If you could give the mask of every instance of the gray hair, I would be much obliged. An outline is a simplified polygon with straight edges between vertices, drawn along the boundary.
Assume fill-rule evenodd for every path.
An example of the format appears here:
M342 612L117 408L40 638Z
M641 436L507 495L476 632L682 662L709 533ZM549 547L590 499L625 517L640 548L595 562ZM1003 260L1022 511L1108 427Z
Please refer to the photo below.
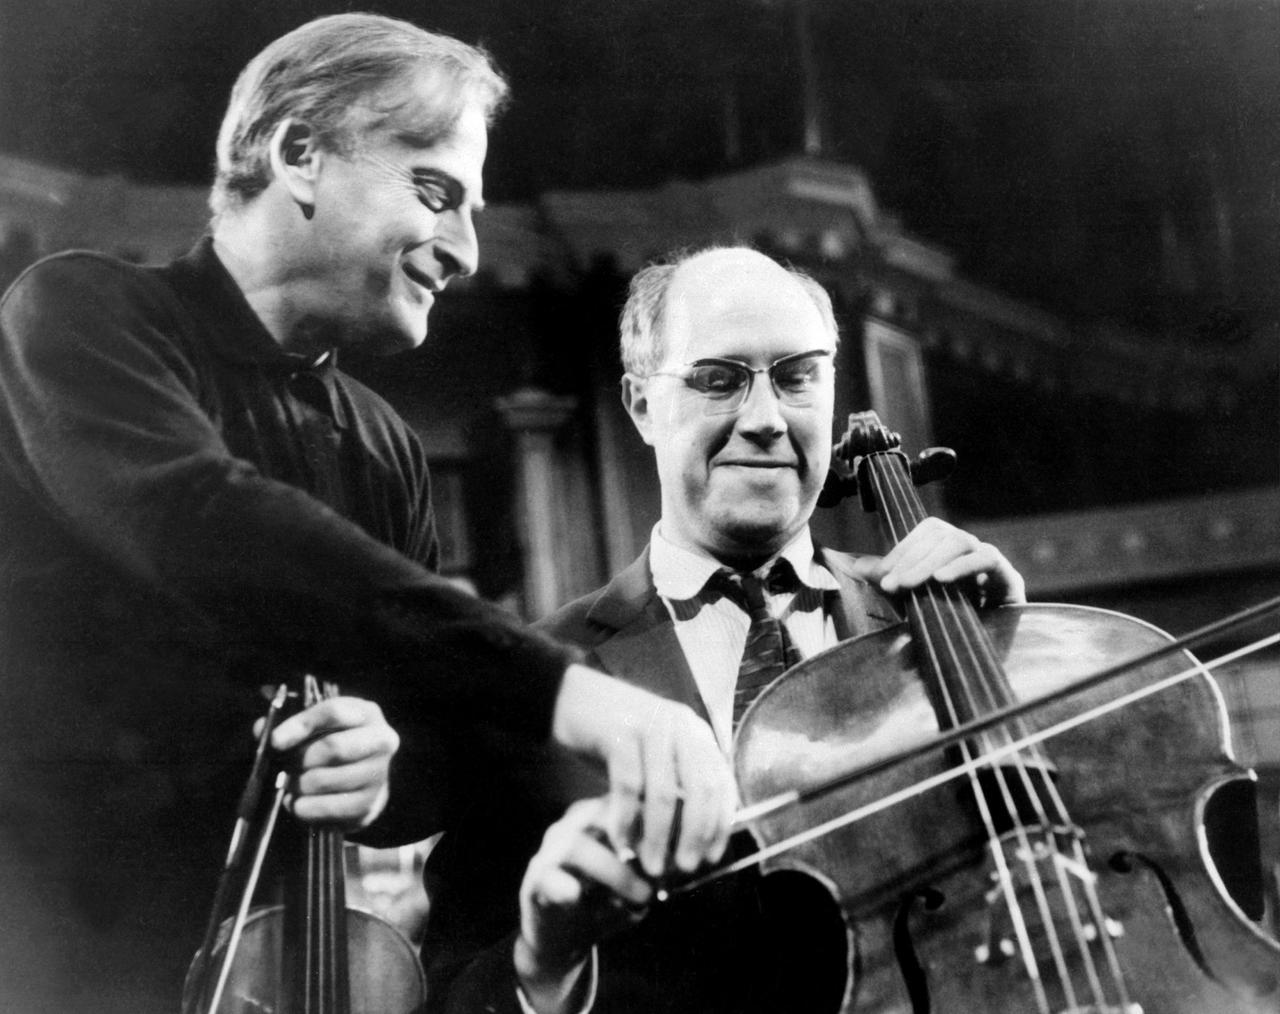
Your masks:
M266 189L271 180L269 145L280 122L291 116L307 124L325 149L348 155L361 135L380 126L408 104L394 89L422 70L433 75L437 99L427 121L413 126L427 145L449 134L468 105L477 102L489 124L507 99L508 85L485 51L401 20L371 14L349 13L316 18L272 42L246 66L235 83L217 140L217 172L209 200L215 219L234 206L248 202Z
M746 249L752 248L712 246L678 252L643 268L631 279L628 296L620 317L620 348L624 369L635 377L647 377L663 365L668 351L663 327L669 289L678 269L690 259L719 250ZM838 344L839 334L830 296L822 285L805 272L786 264L779 263L780 267L798 283L817 308L825 328Z

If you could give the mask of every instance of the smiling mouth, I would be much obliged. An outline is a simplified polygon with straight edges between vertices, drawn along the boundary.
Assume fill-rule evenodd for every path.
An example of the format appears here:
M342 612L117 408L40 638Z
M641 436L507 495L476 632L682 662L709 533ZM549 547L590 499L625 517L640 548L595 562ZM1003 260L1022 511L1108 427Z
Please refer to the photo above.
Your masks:
M439 291L440 287L434 280L411 265L407 263L403 265L403 272L413 283L433 294Z

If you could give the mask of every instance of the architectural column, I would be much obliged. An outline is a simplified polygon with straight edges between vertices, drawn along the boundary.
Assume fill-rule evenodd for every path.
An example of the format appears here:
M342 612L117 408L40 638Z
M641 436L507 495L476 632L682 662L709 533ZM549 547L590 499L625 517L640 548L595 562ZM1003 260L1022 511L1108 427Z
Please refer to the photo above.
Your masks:
M517 527L522 551L524 607L526 618L533 620L547 615L561 604L561 586L558 562L559 539L557 533L558 502L555 433L577 408L577 399L569 396L556 396L539 388L523 387L497 400L496 405L507 427L515 436L515 454L517 462Z
M869 315L863 325L864 368L866 373L871 409L876 412L885 426L901 436L903 449L911 459L933 443L930 407L932 403L927 384L923 349L917 335ZM945 501L937 484L920 487L918 494L930 514L946 519Z

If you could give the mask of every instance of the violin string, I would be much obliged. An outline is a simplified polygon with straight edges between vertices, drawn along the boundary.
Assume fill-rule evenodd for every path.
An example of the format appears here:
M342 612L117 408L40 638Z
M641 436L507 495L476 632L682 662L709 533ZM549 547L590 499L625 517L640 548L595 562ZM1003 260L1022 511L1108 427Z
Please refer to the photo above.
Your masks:
M316 941L320 951L320 973L318 978L319 1010L325 1014L350 1014L351 1001L347 973L347 940L344 923L345 909L343 836L332 828L312 827L311 832L320 863L318 903L320 932ZM313 703L338 696L337 684L326 681L322 686L313 681L312 693Z
M340 906L342 901L338 896L341 874L340 838L333 831L327 830L321 832L324 838L326 865L325 889L325 917L331 929L324 939L327 945L326 961L329 973L326 977L331 1008L337 1012L345 1011L341 956L338 948L345 945L345 934L339 932L339 922L342 914Z
M317 989L319 956L317 952L317 935L310 930L316 927L317 911L315 892L320 873L316 868L316 859L313 834L308 829L307 838L305 893L303 912L304 942L303 952L305 956L302 972L301 992L303 1000L302 1007L304 1014L311 1014L317 1010L318 1004Z
M303 1011L307 1014L347 1014L350 1006L348 987L344 976L346 939L339 926L346 900L342 893L342 836L329 829L311 826L306 830L306 936L307 940ZM310 706L337 695L336 685L326 682L323 686L309 673L305 678L305 704Z
M228 940L219 974L207 1011L211 1014L218 1011L222 997L228 982L232 965L249 912L250 904L261 873L270 841L273 835L277 817L282 807L287 788L287 774L281 770L277 776L274 795L255 853Z
M336 951L340 943L345 943L345 936L338 932L337 920L340 916L340 900L337 895L339 880L342 872L339 867L341 862L340 843L336 835L326 831L327 847L327 856L330 873L325 880L331 894L327 900L326 913L333 925L333 930L326 938L329 943L329 962L332 972L330 993L333 998L335 1008L341 1008L342 990L340 956Z
M333 923L333 900L330 893L333 874L331 850L329 846L329 836L316 828L313 833L319 860L319 870L317 908L320 931L317 938L318 958L318 998L320 1010L328 1014L336 1008L334 939L336 935Z
M328 922L328 904L324 893L330 872L320 830L313 826L307 826L305 833L306 852L305 863L305 945L306 961L303 974L303 1014L330 1014L328 983L330 963L325 943L332 938L332 928ZM323 699L319 683L313 675L307 674L304 679L304 705L309 708Z
M999 748L992 753L964 761L792 836L759 849L755 852L697 878L659 892L663 899L694 890L721 878L749 868L921 795L965 775L965 765L981 768L1028 746L1040 743L1190 679L1280 643L1279 632L1235 649L1214 659L1196 664L1160 680L1028 735ZM791 806L806 802L804 795L792 794ZM758 815L752 821L766 818ZM779 813L781 808L767 812Z
M318 886L323 879L316 850L314 829L308 829L307 838L308 849L307 862L306 934L308 961L306 968L304 991L304 1014L316 1014L323 1010L322 1001L323 965L321 943L326 928L317 921L321 918L322 907L317 897Z
M325 879L329 889L327 912L333 930L326 938L329 944L329 960L332 971L332 984L330 993L334 1010L340 1014L346 1014L350 1006L350 992L347 977L345 917L345 896L343 890L344 867L343 837L333 829L324 832L326 838L328 859L331 875Z
M190 974L195 985L183 1002L181 1014L193 1014L208 994L212 968L211 961L216 948L217 935L228 906L232 880L244 864L245 850L251 833L253 816L258 810L262 791L268 780L268 747L272 733L288 696L287 684L281 683L272 696L259 733L249 776L237 804L236 818L223 867L220 871L214 900L204 935Z
M973 687L963 679L964 665L949 632L957 632L975 669L979 672L971 638L960 619L967 611L956 606L949 590L931 581L907 594L919 617L916 641L923 641L951 727L963 723L948 679L938 656L941 647L973 715L977 714ZM1050 1007L1026 919L1017 898L1017 891L1004 847L976 768L969 775L970 787L985 831L999 889L1009 914L1022 964L1033 989L1039 1011L1049 1014ZM923 512L910 506L919 502L910 493L906 467L893 468L892 463L903 463L901 455L880 455L870 463L883 516L896 544L923 519ZM1014 809L1012 796L1001 768L994 765L991 770L1013 822L1020 847L1014 853L1028 858L1031 845ZM1075 1006L1074 992L1066 975L1065 959L1057 939L1050 939L1055 968L1063 984L1069 1008ZM1042 921L1052 933L1052 921L1048 919L1047 900L1033 864L1027 869ZM966 762L973 760L973 746L965 740L957 744ZM929 633L927 612L932 614L941 644ZM988 960L1000 960L993 953Z

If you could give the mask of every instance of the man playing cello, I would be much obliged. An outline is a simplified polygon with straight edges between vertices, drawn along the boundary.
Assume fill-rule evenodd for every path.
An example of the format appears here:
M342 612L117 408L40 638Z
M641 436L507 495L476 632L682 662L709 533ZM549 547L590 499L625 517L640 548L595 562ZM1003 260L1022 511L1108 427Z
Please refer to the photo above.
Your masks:
M586 647L591 661L619 677L691 706L712 728L723 751L730 751L734 724L759 689L788 664L852 637L901 620L889 595L930 580L961 583L990 604L1023 601L1023 580L995 548L937 519L922 524L884 558L846 555L813 544L808 525L830 465L837 331L829 298L816 282L747 248L713 249L645 269L635 278L622 316L623 400L641 436L655 450L663 510L644 555L606 586L543 622L542 629ZM761 919L761 877L740 877L687 904L659 907L633 926L653 897L653 887L603 834L601 800L577 802L541 839L536 815L521 823L519 801L505 795L498 810L477 809L468 826L446 834L427 864L433 903L425 946L433 1009L450 1012L531 1009L539 1014L628 1011L733 1012L806 1010L808 995L839 998L844 979L816 981L802 973L820 963L810 944Z

